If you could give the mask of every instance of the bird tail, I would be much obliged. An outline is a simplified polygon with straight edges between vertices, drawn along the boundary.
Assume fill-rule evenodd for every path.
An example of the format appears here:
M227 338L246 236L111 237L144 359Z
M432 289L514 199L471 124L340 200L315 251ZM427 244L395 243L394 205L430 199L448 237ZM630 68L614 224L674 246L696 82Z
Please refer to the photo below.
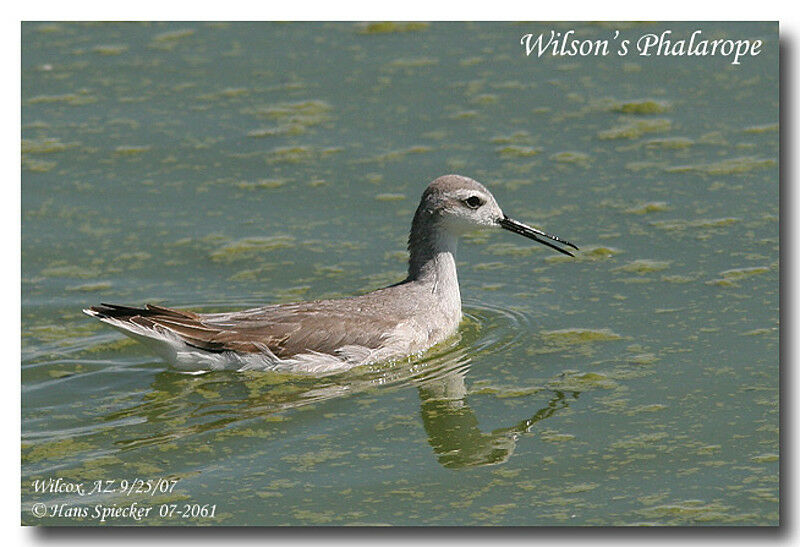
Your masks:
M142 343L157 355L166 361L172 363L176 362L177 352L184 342L172 332L153 323L148 317L171 317L185 319L197 317L194 314L148 304L143 308L132 307L113 304L102 303L97 306L92 306L82 310L88 315L96 318L120 331L124 334Z

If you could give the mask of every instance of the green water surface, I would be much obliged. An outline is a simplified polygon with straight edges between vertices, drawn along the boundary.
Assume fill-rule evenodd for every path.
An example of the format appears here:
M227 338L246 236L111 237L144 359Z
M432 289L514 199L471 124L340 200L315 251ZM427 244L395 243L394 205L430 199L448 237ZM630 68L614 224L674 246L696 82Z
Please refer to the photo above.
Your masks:
M776 23L579 24L511 23L316 24L210 23L101 24L25 23L22 27L22 523L57 525L140 524L379 525L777 525L779 505L779 393L778 39ZM228 371L195 376L175 372L114 330L80 313L96 302L151 303L211 311L354 294L397 282L404 277L406 235L419 195L430 180L451 171L485 182L509 215L571 239L583 249L572 260L510 233L480 233L464 238L458 259L465 318L458 336L417 360L372 366L325 378ZM574 29L579 37L637 36L666 29L685 37L698 27L710 38L763 39L763 52L736 65L721 57L525 57L520 35ZM175 480L170 492L39 493L32 482L59 477L68 482ZM142 520L65 515L66 509L133 504L155 508ZM212 517L157 513L172 506L216 506ZM36 503L63 508L61 516L34 517Z

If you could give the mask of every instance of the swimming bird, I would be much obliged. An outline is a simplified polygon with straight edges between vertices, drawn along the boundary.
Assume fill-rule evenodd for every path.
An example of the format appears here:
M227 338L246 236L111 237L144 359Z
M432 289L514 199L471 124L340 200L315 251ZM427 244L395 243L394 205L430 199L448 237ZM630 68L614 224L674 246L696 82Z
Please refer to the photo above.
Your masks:
M403 358L419 353L450 337L457 331L462 312L455 258L459 236L477 229L504 229L531 239L572 257L567 247L579 249L572 243L512 219L505 215L490 192L480 183L468 177L450 174L437 178L426 187L414 216L408 242L409 260L407 278L396 284L355 297L273 305L225 313L200 313L148 304L141 308L109 304L88 307L84 312L142 342L168 363L180 370L196 372L215 370L273 370L297 373L327 374L361 365Z

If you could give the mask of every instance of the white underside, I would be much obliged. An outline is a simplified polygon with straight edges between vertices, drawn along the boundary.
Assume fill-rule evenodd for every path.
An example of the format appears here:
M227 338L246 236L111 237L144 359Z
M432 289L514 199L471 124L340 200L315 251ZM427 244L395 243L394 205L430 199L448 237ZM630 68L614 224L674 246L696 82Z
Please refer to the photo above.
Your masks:
M393 336L387 336L387 344L382 348L374 350L361 346L352 345L339 347L334 355L310 351L287 359L278 358L265 344L259 353L240 353L232 351L211 352L189 345L175 333L165 328L156 327L148 328L132 323L101 316L89 309L83 309L85 313L117 329L126 335L142 343L167 363L180 370L195 373L224 370L243 371L275 371L291 373L316 374L331 374L358 366L393 359L411 352L401 350L398 344L392 343Z

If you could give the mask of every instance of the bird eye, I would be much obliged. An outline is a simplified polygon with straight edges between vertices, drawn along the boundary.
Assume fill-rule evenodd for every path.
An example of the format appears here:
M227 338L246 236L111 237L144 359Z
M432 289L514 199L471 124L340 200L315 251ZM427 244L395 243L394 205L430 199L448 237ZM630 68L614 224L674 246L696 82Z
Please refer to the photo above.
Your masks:
M469 208L476 209L481 206L484 202L480 197L476 196L471 196L463 201Z

